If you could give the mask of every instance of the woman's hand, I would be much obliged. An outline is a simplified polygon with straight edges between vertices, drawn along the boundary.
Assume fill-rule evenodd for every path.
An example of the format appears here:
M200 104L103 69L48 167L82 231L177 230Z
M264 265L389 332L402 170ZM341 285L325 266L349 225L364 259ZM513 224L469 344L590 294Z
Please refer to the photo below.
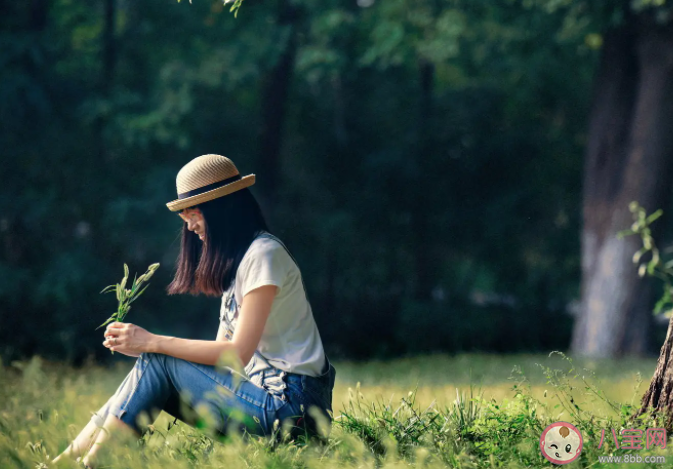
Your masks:
M103 343L103 345L113 351L121 353L129 356L136 357L145 352L151 352L153 341L156 336L143 328L134 324L118 322L113 322L108 325L104 334L106 339Z

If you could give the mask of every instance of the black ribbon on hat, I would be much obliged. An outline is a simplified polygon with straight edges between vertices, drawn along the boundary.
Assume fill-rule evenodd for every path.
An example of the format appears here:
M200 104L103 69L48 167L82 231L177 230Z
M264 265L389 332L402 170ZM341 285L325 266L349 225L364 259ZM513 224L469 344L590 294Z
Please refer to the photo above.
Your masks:
M197 195L219 188L236 181L241 179L240 174L230 178L210 184L206 186L189 191L182 193L178 194L178 198L179 200L183 199Z

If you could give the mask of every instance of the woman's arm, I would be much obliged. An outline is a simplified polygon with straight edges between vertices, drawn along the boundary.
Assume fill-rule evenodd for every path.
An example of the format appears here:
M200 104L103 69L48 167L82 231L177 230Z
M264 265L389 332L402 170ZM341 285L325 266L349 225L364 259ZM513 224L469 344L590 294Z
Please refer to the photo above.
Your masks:
M231 341L221 341L193 340L153 334L138 326L131 324L114 322L110 324L106 330L106 340L103 344L112 350L129 355L134 353L149 352L164 354L202 364L215 365L224 352L234 352L245 366L249 362L257 347L270 312L277 289L276 285L265 285L249 292L243 299L236 329Z

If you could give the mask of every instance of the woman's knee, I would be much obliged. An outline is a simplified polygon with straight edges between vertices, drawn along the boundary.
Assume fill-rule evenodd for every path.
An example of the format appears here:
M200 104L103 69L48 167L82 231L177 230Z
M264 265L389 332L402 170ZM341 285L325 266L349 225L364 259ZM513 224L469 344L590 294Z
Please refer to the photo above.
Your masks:
M180 369L187 363L185 360L168 355L157 353L150 353L141 354L146 367L152 368L159 373L174 377L180 374Z
M162 363L169 361L184 361L184 360L168 355L159 353L151 352L144 352L139 355L138 359L142 358L149 361L156 361Z
M166 355L152 352L142 352L138 357L138 361L144 363L145 366L160 367L165 367L167 359L175 358Z
M137 358L137 360L151 360L157 357L159 354L152 352L142 352Z

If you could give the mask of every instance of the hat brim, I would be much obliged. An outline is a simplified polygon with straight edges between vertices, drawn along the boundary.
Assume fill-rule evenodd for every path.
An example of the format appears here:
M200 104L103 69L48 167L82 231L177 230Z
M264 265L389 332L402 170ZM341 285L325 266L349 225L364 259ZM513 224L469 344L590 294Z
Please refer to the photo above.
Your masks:
M174 212L217 198L227 195L252 185L255 183L255 174L250 174L234 182L207 192L182 199L177 199L166 204L169 210Z

